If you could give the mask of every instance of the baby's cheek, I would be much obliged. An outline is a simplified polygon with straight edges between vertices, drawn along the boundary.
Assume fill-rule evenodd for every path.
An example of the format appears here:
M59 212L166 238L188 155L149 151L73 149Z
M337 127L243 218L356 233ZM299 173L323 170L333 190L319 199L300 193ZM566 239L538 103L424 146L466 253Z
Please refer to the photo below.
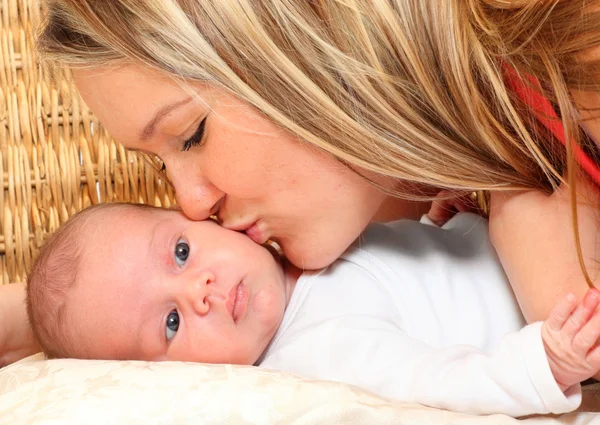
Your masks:
M161 265L168 267L172 267L174 264L174 260L172 255L168 254L164 254L159 257Z
M266 330L273 328L277 329L282 319L285 308L285 297L282 291L278 291L273 287L268 287L258 293L254 298L253 309L259 323L263 326L267 328Z

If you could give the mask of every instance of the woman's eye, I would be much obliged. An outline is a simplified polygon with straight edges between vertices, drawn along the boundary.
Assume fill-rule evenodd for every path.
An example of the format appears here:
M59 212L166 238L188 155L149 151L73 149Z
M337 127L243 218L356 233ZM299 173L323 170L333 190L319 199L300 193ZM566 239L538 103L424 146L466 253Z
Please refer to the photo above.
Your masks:
M185 140L181 151L188 151L193 147L201 145L204 134L205 127L206 121L206 116L200 123L195 133L187 140Z
M183 239L179 239L175 247L174 256L176 264L180 267L183 267L189 256L190 248L187 242Z
M165 332L166 338L168 343L173 339L175 335L178 330L179 324L179 316L178 311L174 310L167 315Z

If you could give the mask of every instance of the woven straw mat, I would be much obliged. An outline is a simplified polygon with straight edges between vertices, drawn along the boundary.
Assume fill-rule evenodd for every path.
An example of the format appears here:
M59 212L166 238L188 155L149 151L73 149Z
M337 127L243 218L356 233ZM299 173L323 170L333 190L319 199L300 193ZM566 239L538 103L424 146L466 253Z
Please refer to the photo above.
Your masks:
M4 188L0 193L0 284L23 281L44 239L72 215L83 208L101 202L123 201L145 203L168 207L174 203L174 192L147 159L126 150L111 139L79 97L69 77L68 69L63 71L51 81L45 69L38 63L34 50L34 37L43 16L41 0L0 0L0 174Z

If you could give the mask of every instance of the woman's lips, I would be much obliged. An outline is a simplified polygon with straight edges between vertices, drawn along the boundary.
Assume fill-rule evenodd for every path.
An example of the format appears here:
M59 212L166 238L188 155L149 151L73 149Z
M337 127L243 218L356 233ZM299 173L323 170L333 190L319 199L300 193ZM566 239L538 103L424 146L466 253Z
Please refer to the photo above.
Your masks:
M245 234L256 243L258 244L262 244L266 242L268 238L266 238L263 231L259 228L258 221L245 230Z
M227 309L230 313L234 322L237 323L240 318L246 313L248 301L249 296L247 287L241 282L239 284L230 289L226 303Z
M245 233L248 237L258 244L262 244L266 242L268 238L264 229L263 229L260 224L261 223L260 219L255 221L250 224L240 225L229 225L226 220L222 221L222 225L227 229Z

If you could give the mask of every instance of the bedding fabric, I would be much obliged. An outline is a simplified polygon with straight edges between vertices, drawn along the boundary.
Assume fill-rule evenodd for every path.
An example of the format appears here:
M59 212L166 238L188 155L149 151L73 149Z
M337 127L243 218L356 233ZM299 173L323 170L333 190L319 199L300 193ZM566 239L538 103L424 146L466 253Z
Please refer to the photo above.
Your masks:
M447 424L484 425L522 424L527 425L554 424L577 425L600 424L600 415L592 413L572 413L556 417L534 417L518 420L501 415L480 417L454 413L415 405L391 402L350 386L329 382L304 380L294 376L247 366L207 365L170 362L157 363L124 361L47 360L39 354L0 370L0 425L51 424L178 424L292 424L321 425L334 424L367 425L378 424L435 425ZM583 409L599 410L600 400L598 387L590 386L584 392Z

